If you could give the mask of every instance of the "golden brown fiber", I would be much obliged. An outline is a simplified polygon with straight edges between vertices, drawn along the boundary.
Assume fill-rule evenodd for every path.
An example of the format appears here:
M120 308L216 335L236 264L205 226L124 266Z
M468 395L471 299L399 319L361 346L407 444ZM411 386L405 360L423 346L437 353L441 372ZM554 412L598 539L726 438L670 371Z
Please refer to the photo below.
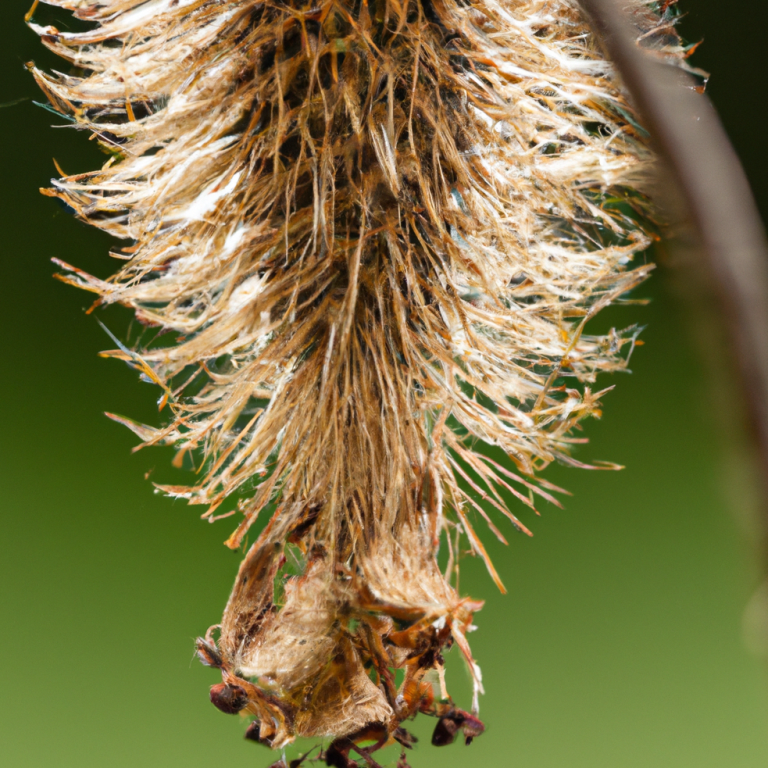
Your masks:
M112 156L99 171L55 180L52 191L89 222L126 241L124 268L104 281L62 263L67 281L98 294L98 302L130 305L142 322L179 333L175 344L115 351L160 385L174 418L158 429L123 420L148 444L170 444L203 457L199 480L191 487L165 487L165 492L205 506L209 519L233 492L254 489L238 507L243 519L227 543L237 549L263 509L275 510L244 560L216 642L210 634L198 644L200 657L224 675L210 697L220 709L254 714L248 737L279 747L299 735L335 738L324 754L329 765L351 766L364 738L410 746L400 723L420 710L440 717L434 743L449 743L460 729L468 742L483 730L475 715L482 680L464 637L480 604L461 598L451 583L462 533L502 586L469 519L478 513L503 541L492 515L503 514L520 530L527 530L507 506L513 497L529 507L554 490L534 474L554 459L579 464L569 456L573 426L599 409L596 373L624 368L637 333L633 328L597 337L585 331L586 321L644 279L650 268L629 263L650 241L642 226L648 203L641 192L653 160L608 63L603 59L575 0L285 0L47 0L93 25L79 33L31 24L46 45L86 75L33 73L54 107L99 137ZM444 689L442 648L458 643L475 681L473 714L455 708ZM636 3L635 19L646 43L674 56L678 42L652 4ZM477 446L500 447L510 461L502 465ZM450 551L444 573L436 564L439 546Z

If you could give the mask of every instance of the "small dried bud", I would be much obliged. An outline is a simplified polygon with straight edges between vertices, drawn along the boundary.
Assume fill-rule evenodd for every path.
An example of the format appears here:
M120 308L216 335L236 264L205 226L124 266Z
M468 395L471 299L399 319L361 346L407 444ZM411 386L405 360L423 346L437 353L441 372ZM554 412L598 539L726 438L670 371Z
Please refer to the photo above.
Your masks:
M455 739L459 726L455 719L449 716L439 718L433 733L431 743L435 746L445 746L451 744Z
M246 707L248 700L246 692L238 686L221 683L211 687L210 692L210 700L218 709L227 714L236 714Z

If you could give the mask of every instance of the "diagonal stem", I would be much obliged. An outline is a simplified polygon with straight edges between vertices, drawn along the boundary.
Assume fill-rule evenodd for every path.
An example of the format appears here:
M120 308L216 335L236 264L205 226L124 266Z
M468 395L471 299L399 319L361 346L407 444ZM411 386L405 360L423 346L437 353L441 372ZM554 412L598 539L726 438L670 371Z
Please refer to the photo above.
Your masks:
M678 187L701 245L701 267L708 272L719 301L721 315L739 374L739 383L748 414L750 431L757 448L763 495L761 512L768 517L768 247L762 222L744 171L709 99L698 91L690 75L640 47L631 21L629 0L581 0L610 58L614 63L660 154Z

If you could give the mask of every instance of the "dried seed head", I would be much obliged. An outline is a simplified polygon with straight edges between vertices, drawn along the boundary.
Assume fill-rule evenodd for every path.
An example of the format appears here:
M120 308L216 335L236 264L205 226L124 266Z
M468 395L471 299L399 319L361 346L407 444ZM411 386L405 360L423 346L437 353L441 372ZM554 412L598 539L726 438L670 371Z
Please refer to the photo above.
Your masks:
M124 268L105 281L63 263L64 280L98 294L97 304L123 303L147 326L179 334L114 352L159 385L173 418L159 429L121 419L147 444L169 444L203 459L199 482L191 487L163 487L167 493L206 506L208 519L233 492L254 489L238 507L244 518L227 544L238 548L263 509L276 510L245 558L223 617L219 641L197 642L202 663L222 669L225 682L211 689L211 700L226 712L247 708L258 716L247 737L279 747L300 735L349 739L375 725L388 739L418 710L440 716L433 743L449 743L461 725L468 743L483 730L480 721L447 705L441 650L455 642L471 670L475 712L482 682L465 637L481 604L461 597L452 586L462 533L502 586L469 517L473 510L504 540L490 515L499 513L529 532L507 506L512 497L533 509L535 496L552 501L555 489L535 474L555 458L570 464L571 432L583 418L600 413L596 374L625 368L637 330L590 334L586 321L644 279L650 267L629 264L650 242L643 223L649 204L641 191L654 162L609 64L602 57L575 0L483 0L470 7L456 0L323 0L315 5L231 0L46 0L94 24L82 33L31 24L47 46L73 64L73 75L32 72L55 108L92 132L113 156L99 171L55 180L52 191L83 219L127 242ZM644 44L677 56L677 42L647 2L633 6ZM357 760L336 745L325 760L345 768ZM443 573L436 562L440 545L449 552ZM476 452L479 443L499 450Z

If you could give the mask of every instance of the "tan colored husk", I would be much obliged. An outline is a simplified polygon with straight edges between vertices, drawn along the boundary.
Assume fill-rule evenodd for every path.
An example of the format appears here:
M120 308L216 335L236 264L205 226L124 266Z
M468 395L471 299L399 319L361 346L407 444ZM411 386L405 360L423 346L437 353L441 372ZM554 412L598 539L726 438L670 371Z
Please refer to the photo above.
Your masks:
M628 265L650 243L642 223L648 207L642 191L653 161L614 75L573 0L405 0L322 0L316 5L229 0L47 0L96 25L75 33L31 24L48 47L89 75L32 73L53 104L114 153L101 170L56 180L52 191L85 220L130 243L123 269L106 281L64 264L64 280L98 294L98 303L132 306L141 322L182 335L172 344L114 351L163 387L173 418L160 429L126 422L147 444L169 444L203 456L202 476L193 487L163 487L167 493L208 507L208 517L234 492L255 487L239 508L244 518L227 543L236 549L265 506L277 505L271 521L245 560L226 611L219 643L225 680L241 682L267 741L278 746L298 735L349 735L371 722L386 722L389 732L425 703L412 693L430 669L442 670L439 648L456 641L482 687L464 635L479 604L462 600L436 566L439 541L451 547L448 577L458 554L451 532L461 530L500 583L469 518L473 509L504 539L489 515L499 512L528 532L507 506L512 496L533 509L534 494L552 501L553 488L533 475L554 459L570 462L571 431L584 417L600 414L595 375L624 368L636 336L635 328L596 337L585 330L586 322L645 278L650 267ZM678 41L644 2L634 10L645 44L678 57ZM298 573L283 575L286 540L293 537ZM478 442L500 448L512 461L504 467L476 447ZM395 697L386 668L406 667L406 680ZM285 602L278 605L274 580L285 581Z

